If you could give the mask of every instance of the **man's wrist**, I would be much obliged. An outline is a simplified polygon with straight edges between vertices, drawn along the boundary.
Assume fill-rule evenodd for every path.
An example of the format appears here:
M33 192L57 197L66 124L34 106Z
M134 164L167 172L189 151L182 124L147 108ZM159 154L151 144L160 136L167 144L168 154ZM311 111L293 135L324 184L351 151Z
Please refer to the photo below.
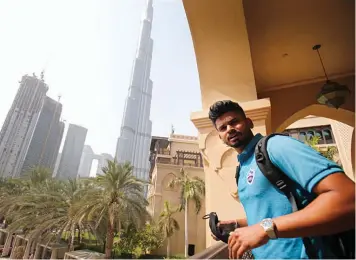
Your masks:
M236 226L237 228L241 226L238 221L238 219L235 220Z
M236 223L238 227L246 227L247 225L247 220L245 219L236 219L235 222Z
M267 237L270 239L277 239L278 237L276 225L273 219L269 218L265 218L267 219L264 219L259 223L262 228L263 228L265 232Z

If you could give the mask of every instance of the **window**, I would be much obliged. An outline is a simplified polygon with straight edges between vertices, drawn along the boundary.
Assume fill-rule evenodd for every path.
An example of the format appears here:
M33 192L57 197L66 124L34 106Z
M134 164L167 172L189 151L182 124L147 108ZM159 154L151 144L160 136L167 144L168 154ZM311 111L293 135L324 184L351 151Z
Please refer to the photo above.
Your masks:
M320 130L316 130L318 131L315 131L315 136L319 137L319 141L318 144L323 144L324 142L323 136L321 131Z
M325 139L326 144L330 144L333 143L333 139L331 133L332 132L328 129L323 129L323 135Z
M314 134L314 132L312 131L308 131L307 134L307 140L311 140L313 138Z
M318 145L319 144L333 144L336 142L333 138L331 127L330 125L326 125L322 126L318 126L311 128L303 128L289 129L284 132L288 132L290 136L301 141L302 142L306 142L304 141L309 140L315 136L319 137Z
M298 139L298 132L292 132L291 134L291 138L292 137L296 139Z
M305 132L300 132L299 135L299 140L303 142L305 141L306 137L306 136Z

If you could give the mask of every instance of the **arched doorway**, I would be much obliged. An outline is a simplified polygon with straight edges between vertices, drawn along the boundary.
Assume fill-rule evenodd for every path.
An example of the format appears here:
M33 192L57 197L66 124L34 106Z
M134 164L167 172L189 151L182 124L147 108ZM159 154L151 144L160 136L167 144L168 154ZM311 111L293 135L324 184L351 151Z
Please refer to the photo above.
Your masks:
M323 139L322 143L328 146L334 144L337 148L338 152L338 156L342 164L346 174L352 179L355 179L354 161L355 157L354 152L355 141L354 139L355 113L344 109L338 109L338 110L319 105L311 105L299 111L288 118L277 128L277 132L283 132L286 128L290 128L292 124L295 125L297 121L307 120L307 116L314 116L313 118L309 118L308 126L299 132L297 138L301 140L307 138L308 133L318 135ZM329 126L329 129L312 129L319 125L325 126ZM327 142L332 139L331 143ZM323 134L327 135L325 138Z

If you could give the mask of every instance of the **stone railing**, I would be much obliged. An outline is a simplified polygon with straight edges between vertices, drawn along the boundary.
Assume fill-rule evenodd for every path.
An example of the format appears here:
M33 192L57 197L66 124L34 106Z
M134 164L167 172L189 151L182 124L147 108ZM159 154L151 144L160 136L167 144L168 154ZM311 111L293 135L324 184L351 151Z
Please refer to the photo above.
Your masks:
M226 243L220 241L200 252L188 258L190 259L229 259L228 251L228 247Z
M170 155L170 151L167 149L163 149L161 148L157 150L157 154L160 155Z

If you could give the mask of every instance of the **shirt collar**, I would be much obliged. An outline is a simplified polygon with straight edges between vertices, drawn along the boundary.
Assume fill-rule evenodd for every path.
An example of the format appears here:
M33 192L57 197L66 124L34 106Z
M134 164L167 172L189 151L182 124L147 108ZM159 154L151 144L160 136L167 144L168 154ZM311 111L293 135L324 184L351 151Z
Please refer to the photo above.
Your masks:
M254 149L257 143L263 136L259 133L257 133L245 148L242 153L238 155L238 160L240 164L244 162L251 156L254 151Z

